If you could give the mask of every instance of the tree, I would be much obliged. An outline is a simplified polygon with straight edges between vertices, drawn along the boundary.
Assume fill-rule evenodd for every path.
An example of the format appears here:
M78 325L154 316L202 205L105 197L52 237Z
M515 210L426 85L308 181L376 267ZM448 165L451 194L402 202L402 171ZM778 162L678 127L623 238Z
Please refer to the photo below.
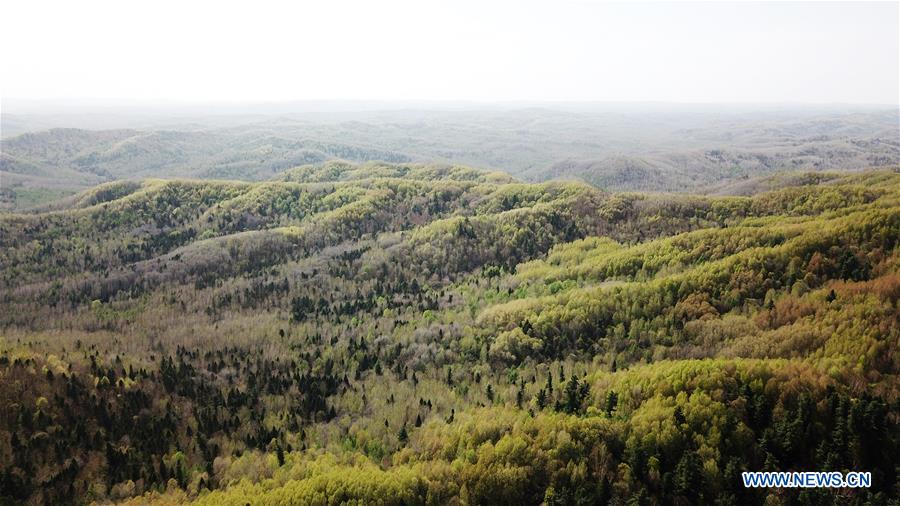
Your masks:
M538 393L535 401L537 406L540 411L547 405L547 398L546 391L543 387Z
M612 391L607 393L604 404L604 411L608 416L612 416L613 412L616 410L618 402L618 396L616 392Z
M695 452L691 451L686 451L682 456L675 469L674 478L675 494L689 498L693 502L702 502L702 467L699 458Z
M568 413L575 413L581 410L582 403L589 393L589 385L585 383L580 383L576 375L574 373L566 384L563 405L563 409Z

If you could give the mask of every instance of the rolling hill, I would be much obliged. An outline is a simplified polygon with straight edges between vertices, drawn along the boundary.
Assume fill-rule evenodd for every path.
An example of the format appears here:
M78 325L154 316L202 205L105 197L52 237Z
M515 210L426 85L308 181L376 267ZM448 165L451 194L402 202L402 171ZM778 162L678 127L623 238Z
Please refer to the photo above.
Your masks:
M41 504L89 502L244 504L312 503L457 504L689 503L752 504L887 504L897 496L898 434L900 174L897 170L781 174L743 181L721 190L733 196L609 192L579 181L523 182L506 174L441 164L330 161L281 171L270 180L252 182L191 179L114 181L93 187L45 211L0 214L0 493L2 501ZM871 489L746 489L739 480L743 470L871 470ZM76 136L64 142L73 160L85 155Z
M751 112L733 108L709 109L657 105L624 109L609 105L556 106L541 107L445 110L390 110L221 117L211 113L204 117L157 117L154 124L135 116L127 129L127 118L98 124L92 116L79 119L13 117L20 121L34 120L36 130L2 138L0 145L0 203L7 210L30 209L103 182L159 177L264 181L294 167L340 159L352 162L427 163L466 164L502 171L525 181L580 180L609 191L635 191L705 193L739 181L785 171L861 170L900 164L900 122L896 109L866 108L776 108ZM71 127L45 130L46 125L66 125ZM97 129L105 124L118 126L112 129Z

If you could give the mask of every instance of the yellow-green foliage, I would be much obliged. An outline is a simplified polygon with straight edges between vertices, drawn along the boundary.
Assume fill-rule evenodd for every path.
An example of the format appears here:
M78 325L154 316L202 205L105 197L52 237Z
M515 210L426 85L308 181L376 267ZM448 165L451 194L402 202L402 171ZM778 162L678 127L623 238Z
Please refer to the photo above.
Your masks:
M525 184L468 168L334 162L289 171L278 181L263 183L156 181L108 184L80 196L72 209L0 216L0 460L0 503L110 502L236 504L762 504L776 500L800 504L886 504L896 491L900 343L900 174L888 171L851 175L786 174L761 183L775 189L749 197L610 194L580 183ZM871 470L873 488L841 492L787 489L775 495L742 487L741 471L762 470Z

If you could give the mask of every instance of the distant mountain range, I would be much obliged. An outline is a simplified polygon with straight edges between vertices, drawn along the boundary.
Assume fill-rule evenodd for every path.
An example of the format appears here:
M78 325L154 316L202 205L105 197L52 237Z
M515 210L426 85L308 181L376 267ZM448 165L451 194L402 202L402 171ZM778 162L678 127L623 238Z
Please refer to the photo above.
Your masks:
M320 164L327 160L445 163L461 163L505 172L525 180L579 179L604 189L620 191L693 192L724 191L731 183L782 171L856 170L900 164L900 130L897 110L778 110L766 113L648 110L555 110L536 108L509 110L411 111L367 112L324 115L253 116L225 119L217 117L157 120L157 126L121 129L54 128L5 137L0 145L0 206L7 209L27 209L103 182L150 177L210 179L264 180L293 167ZM97 126L96 121L58 120L4 116L3 122L20 129L29 125L82 124Z

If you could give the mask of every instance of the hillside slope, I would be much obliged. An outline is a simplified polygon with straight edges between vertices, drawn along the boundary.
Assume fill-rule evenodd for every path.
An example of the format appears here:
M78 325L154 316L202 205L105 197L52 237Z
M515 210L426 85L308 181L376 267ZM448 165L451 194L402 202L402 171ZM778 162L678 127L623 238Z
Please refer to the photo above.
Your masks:
M784 171L860 170L900 164L900 124L896 108L862 107L853 108L823 107L765 108L752 112L735 107L681 107L669 104L623 106L592 104L566 107L559 103L548 107L447 110L392 110L361 112L243 116L155 117L152 128L135 116L132 129L89 130L82 128L56 128L0 139L0 208L26 210L106 181L160 177L262 181L291 168L331 160L469 164L506 172L523 180L539 182L554 179L577 179L609 191L655 191L701 193L715 187ZM97 117L75 118L67 124L98 128ZM110 119L110 125L129 124L126 116Z
M51 504L85 501L233 504L327 503L440 504L706 503L887 504L898 496L898 438L900 173L893 171L782 176L790 184L762 183L738 197L609 193L579 182L523 183L504 175L462 167L335 162L293 169L265 182L165 180L108 183L84 192L53 212L0 215L0 460L0 493L3 501ZM746 490L740 480L741 470L871 470L872 489Z

